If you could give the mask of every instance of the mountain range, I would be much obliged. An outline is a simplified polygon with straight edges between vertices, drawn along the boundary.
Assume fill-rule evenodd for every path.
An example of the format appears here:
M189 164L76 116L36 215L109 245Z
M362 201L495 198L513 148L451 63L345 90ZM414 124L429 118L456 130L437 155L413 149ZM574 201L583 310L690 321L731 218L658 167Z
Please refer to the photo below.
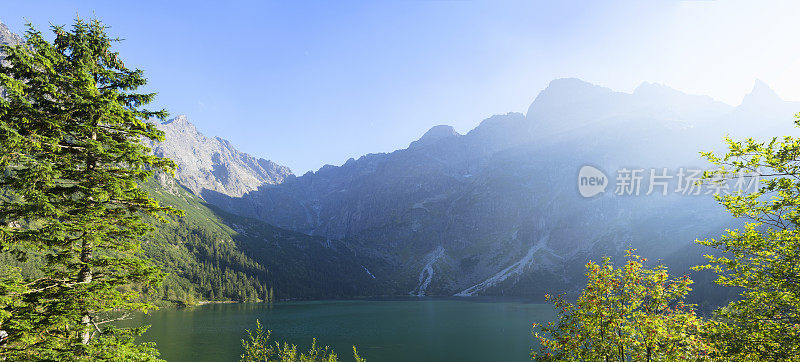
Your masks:
M677 170L708 167L698 152L706 150L722 151L724 135L766 137L793 133L792 118L800 104L782 100L760 80L739 106L733 107L705 96L689 95L659 84L644 83L632 93L622 93L572 78L554 80L535 99L526 114L510 113L491 117L463 136L447 125L435 126L404 149L389 153L368 154L338 166L328 166L298 177L286 172L281 180L269 178L245 191L208 187L194 193L227 212L259 220L285 229L340 242L373 259L364 263L364 272L393 286L392 294L433 295L541 295L548 291L567 291L582 283L583 264L602 255L621 255L626 248L636 248L651 259L662 259L683 274L705 251L692 242L697 238L713 237L737 222L729 218L710 195L687 196L674 194ZM602 196L585 200L577 191L577 173L581 166L589 164L605 171L611 181L619 169L667 170L673 174L668 195L644 195L648 185L645 176L640 196L614 195L613 183ZM176 145L192 144L200 135L182 116L164 125L183 124L183 131L173 133ZM159 153L179 160L187 150L173 147L156 147ZM224 184L230 176L217 177L213 172L203 174L209 185ZM192 189L196 173L178 174L178 182ZM213 159L201 168L240 170L233 162L214 166ZM253 167L241 175L258 173Z

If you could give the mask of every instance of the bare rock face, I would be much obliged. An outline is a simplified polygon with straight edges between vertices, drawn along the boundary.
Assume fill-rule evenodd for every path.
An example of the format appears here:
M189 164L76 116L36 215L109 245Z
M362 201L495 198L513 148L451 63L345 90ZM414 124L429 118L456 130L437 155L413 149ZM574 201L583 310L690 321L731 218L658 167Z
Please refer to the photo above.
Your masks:
M289 168L264 159L259 159L239 151L228 141L217 137L209 138L200 133L185 115L180 115L156 126L165 133L165 141L151 144L154 154L173 159L178 166L176 177L179 183L197 195L206 198L210 196L220 194L232 197L239 197L264 185L276 185L292 174Z
M9 28L4 24L0 21L0 44L5 45L18 45L22 43L23 39L19 36L11 32Z
M23 43L23 39L17 35L11 32L9 28L4 24L0 21L0 46L5 45L18 45ZM4 59L5 55L2 49L0 49L0 64L5 64ZM4 89L0 88L0 97L5 97L6 94Z

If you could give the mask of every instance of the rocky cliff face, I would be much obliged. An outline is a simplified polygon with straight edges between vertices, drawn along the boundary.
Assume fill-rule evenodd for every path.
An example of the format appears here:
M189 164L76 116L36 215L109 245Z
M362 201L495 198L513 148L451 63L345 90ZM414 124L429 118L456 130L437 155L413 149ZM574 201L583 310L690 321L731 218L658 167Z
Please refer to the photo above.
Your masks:
M0 45L17 45L22 43L23 39L17 35L10 31L10 29L4 24L0 21Z
M0 21L0 45L18 45L23 43L23 39L17 35L11 32L9 28L4 24ZM1 48L0 50L0 64L5 64L4 61L5 55ZM0 88L0 97L5 97L6 93L4 89Z
M209 138L200 133L193 124L189 122L186 116L181 115L157 125L165 134L165 141L150 145L156 155L172 158L178 166L175 179L195 194L209 200L219 199L223 197L239 197L264 185L277 185L293 173L288 168L264 159L259 159L239 151L229 141L219 138Z

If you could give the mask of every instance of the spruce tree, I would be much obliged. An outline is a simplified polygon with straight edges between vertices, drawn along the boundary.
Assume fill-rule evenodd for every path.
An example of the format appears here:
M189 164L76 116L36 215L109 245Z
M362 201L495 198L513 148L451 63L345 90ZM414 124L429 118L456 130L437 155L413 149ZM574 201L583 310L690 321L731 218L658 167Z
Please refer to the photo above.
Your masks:
M0 68L0 86L6 93L0 101L0 161L0 186L6 196L0 200L0 246L3 252L13 252L21 260L33 253L44 260L36 277L22 277L15 270L4 268L0 277L0 328L10 334L4 347L0 349L0 359L47 360L79 359L150 360L159 355L151 344L133 344L133 337L143 329L116 329L109 323L132 311L146 311L154 306L141 302L138 291L156 286L163 277L163 273L141 257L141 237L152 228L141 217L151 214L162 221L165 214L178 214L177 210L161 206L139 187L139 183L151 177L154 172L175 172L172 160L154 156L141 140L163 140L163 135L149 119L166 117L165 110L151 111L141 108L153 99L154 93L135 93L146 81L141 70L127 68L111 46L119 39L108 38L105 25L96 20L88 22L78 19L70 29L53 25L54 41L50 42L30 25L23 45L2 47L6 57Z

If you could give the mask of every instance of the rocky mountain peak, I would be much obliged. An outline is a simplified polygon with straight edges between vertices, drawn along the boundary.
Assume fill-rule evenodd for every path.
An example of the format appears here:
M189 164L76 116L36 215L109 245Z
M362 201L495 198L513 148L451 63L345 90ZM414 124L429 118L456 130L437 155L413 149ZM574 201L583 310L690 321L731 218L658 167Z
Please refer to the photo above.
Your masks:
M438 142L440 140L451 137L457 137L461 135L451 126L447 125L438 125L431 128L419 139L415 141L410 144L409 148L413 148L425 146Z
M567 108L573 108L575 105L610 101L609 98L622 94L598 85L592 84L577 78L562 78L551 81L547 87L539 93L529 108L527 113L527 117L534 118L541 115L560 112Z
M756 104L767 105L784 102L771 87L764 82L756 78L753 88L749 94L745 95L741 105L752 105Z
M8 27L0 21L0 44L7 45L17 45L22 43L23 39L19 36L10 31Z
M192 124L188 121L188 117L185 115L179 115L171 119L169 119L163 122L163 124L167 124L180 125L182 126Z
M198 131L185 115L180 115L157 125L165 134L165 142L152 143L151 147L156 155L173 159L178 166L176 177L178 182L197 195L206 199L225 196L239 197L264 185L273 185L281 183L287 177L292 174L289 168L264 159L259 159L238 150L228 141L218 137L209 138Z
M177 131L198 132L196 128L188 119L187 115L179 115L162 123L162 126L168 127Z
M575 97L583 98L594 97L614 92L611 89L590 83L577 78L559 78L551 81L546 88L539 93L531 107L539 103L546 103L556 101L567 101Z

